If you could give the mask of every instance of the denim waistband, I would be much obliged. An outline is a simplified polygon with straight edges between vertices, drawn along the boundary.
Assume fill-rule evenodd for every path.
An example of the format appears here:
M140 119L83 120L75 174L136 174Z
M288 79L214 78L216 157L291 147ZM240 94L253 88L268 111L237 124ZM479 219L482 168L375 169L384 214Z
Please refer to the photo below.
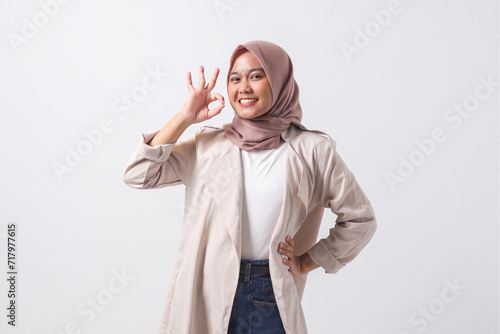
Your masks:
M269 259L241 259L240 272L240 279L242 279L249 282L251 275L258 274L270 276L269 268Z
M240 263L242 264L240 265L246 265L244 264L250 263L253 265L269 265L269 259L246 259L242 258Z

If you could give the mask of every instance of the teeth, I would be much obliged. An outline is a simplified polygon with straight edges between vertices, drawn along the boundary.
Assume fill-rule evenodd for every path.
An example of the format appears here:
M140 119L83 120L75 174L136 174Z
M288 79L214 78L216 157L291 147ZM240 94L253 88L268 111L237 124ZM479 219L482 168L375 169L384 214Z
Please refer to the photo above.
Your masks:
M258 100L256 99L241 99L240 102L241 103L243 104L255 102Z

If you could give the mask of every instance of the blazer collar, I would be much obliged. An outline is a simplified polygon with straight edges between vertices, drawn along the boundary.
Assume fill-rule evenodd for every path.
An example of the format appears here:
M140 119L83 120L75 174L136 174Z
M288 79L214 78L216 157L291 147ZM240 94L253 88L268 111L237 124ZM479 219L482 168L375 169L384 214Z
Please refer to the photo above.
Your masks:
M220 135L224 138L223 142L216 145L210 145L210 151L211 149L210 155L214 155L221 157L225 155L228 151L234 149L239 151L239 147L235 145L232 141L228 140L225 136L224 130L221 128L219 128L221 132ZM292 124L290 124L289 128L282 133L281 136L289 145L292 141L301 131ZM216 148L217 152L212 151Z

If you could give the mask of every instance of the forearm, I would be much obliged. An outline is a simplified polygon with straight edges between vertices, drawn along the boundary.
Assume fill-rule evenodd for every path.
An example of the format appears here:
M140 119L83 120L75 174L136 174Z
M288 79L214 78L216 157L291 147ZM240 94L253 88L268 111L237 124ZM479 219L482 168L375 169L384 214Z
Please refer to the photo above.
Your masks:
M181 113L177 113L162 129L158 131L155 135L147 144L150 146L162 145L171 143L175 143L185 130L189 127L189 123L182 119Z

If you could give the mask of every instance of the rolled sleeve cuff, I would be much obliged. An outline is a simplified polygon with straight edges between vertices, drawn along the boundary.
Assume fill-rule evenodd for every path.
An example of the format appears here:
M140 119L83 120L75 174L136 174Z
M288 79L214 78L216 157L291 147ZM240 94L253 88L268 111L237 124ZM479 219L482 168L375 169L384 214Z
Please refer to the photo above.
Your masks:
M323 240L321 240L308 250L309 255L314 262L324 268L325 272L332 274L336 273L346 265L340 263L328 250L328 249L325 245Z
M174 147L175 143L171 143L167 144L151 146L146 143L159 131L155 131L153 132L141 133L141 138L137 148L137 153L146 159L157 162L162 162L167 160L171 153Z

